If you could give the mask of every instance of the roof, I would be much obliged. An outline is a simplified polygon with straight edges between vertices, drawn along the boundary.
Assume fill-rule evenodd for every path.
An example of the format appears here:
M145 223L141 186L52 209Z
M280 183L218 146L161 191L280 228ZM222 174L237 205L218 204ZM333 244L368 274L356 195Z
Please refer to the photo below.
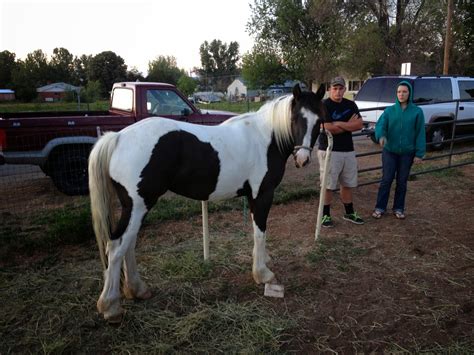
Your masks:
M40 87L35 90L38 92L59 92L76 91L76 92L80 90L80 87L73 86L73 85L62 82L57 82L59 83L54 83Z
M13 94L16 93L12 90L8 89L0 89L0 94Z

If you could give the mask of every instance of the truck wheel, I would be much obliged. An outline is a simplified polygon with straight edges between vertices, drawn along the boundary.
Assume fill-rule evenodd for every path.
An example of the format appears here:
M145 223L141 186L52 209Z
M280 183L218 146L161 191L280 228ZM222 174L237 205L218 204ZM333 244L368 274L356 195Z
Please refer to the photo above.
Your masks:
M67 195L73 196L76 195L88 195L88 158L91 146L77 146L63 149L62 149L52 155L49 172L54 184L58 190Z
M442 150L445 143L446 136L445 129L445 128L440 126L436 126L429 130L427 140L429 143L433 143L429 146L430 150L436 151L441 150Z

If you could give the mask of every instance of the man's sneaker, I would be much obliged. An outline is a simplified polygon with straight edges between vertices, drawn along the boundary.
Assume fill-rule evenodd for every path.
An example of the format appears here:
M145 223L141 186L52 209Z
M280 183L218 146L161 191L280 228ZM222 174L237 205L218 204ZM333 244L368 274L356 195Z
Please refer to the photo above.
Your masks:
M331 216L327 215L323 215L322 220L322 226L326 228L330 228L334 227L334 223L333 222Z
M349 221L355 224L362 225L360 224L364 224L364 220L356 213L358 212L354 212L350 214L345 214L343 217L344 220Z

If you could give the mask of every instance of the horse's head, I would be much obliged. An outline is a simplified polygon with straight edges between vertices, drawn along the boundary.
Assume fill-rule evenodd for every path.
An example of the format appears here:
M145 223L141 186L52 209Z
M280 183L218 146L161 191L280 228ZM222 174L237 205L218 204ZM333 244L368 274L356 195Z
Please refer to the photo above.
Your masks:
M293 98L291 112L291 126L294 145L293 155L295 160L296 167L300 168L308 164L310 160L310 155L319 133L320 126L320 122L325 120L326 114L326 109L322 101L325 91L324 85L319 86L317 93L301 91L299 85L295 85L293 89Z

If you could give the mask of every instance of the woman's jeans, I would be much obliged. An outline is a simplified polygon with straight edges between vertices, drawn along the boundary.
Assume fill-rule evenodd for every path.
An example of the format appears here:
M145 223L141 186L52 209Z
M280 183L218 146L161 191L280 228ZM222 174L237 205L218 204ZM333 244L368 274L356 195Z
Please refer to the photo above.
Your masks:
M396 176L396 186L393 207L393 211L404 212L405 206L405 198L407 190L407 183L411 167L414 159L415 153L397 154L390 152L383 148L382 155L382 166L383 176L379 187L376 206L375 209L381 212L385 212L386 211L389 198L391 186Z

